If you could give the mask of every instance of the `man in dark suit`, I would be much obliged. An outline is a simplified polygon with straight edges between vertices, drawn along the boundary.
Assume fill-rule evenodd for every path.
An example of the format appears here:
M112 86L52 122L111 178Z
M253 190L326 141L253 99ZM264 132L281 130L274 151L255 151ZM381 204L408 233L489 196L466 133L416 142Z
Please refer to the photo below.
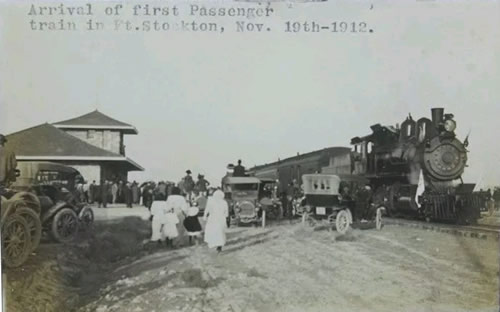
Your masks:
M108 182L106 180L102 179L101 178L101 182L98 188L98 192L99 198L98 206L100 209L101 205L105 208L107 208L108 198L108 194L110 191L110 186Z
M242 177L246 176L246 174L245 167L241 165L242 161L240 160L238 160L238 165L234 167L233 173L233 177Z

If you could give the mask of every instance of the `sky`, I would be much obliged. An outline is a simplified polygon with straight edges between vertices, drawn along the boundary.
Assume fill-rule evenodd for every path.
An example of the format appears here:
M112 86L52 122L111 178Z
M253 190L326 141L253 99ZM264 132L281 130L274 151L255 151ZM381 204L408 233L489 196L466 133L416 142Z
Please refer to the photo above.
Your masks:
M28 11L31 2L0 0L0 133L9 133L46 122L55 122L75 117L96 109L116 119L134 125L140 134L125 137L127 155L147 169L143 172L130 173L130 179L180 180L186 169L205 174L208 180L217 183L225 173L227 164L240 159L248 167L331 146L348 146L352 137L370 134L370 126L376 123L394 125L403 121L410 112L414 118L429 117L431 107L444 107L446 113L453 113L457 122L457 136L462 140L470 131L469 160L464 181L489 185L500 185L500 146L498 142L498 119L500 115L500 9L498 1L332 1L317 3L273 2L273 18L264 21L273 31L262 33L237 33L230 30L235 20L227 17L211 18L227 26L225 34L156 32L43 32L30 30ZM365 21L374 32L369 34L311 33L285 33L286 21L315 21L328 24L333 21ZM222 6L255 4L207 1ZM159 1L157 5L174 5L175 1ZM96 8L107 4L95 3Z

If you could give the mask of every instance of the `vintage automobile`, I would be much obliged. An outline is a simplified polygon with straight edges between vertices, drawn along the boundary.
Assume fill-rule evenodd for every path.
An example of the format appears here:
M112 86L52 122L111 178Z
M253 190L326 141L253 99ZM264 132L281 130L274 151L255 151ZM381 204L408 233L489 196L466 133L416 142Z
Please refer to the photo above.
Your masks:
M273 184L275 181L262 180L255 177L224 177L222 185L225 197L229 204L230 214L237 224L248 224L261 222L263 217L263 211L272 218L279 218L282 213L281 203L273 197Z
M385 211L383 206L369 207L374 209L373 220L364 220L358 215L354 221L352 212L356 204L352 192L365 182L362 178L354 176L350 176L327 174L307 174L302 176L304 196L302 203L304 214L303 219L313 225L324 220L329 224L334 224L337 231L342 234L346 233L350 226L354 225L361 228L367 228L373 223L378 230L382 227L382 213Z
M25 200L24 202L35 210L39 212L42 229L50 233L53 239L59 242L65 243L73 240L81 228L86 229L92 224L94 218L92 209L84 203L80 202L78 196L75 196L76 184L83 179L80 174L76 169L60 164L48 162L22 162L18 163L18 168L20 172L19 176L16 181L11 187L13 194L12 198L19 197L19 194L36 194L36 199Z
M259 189L259 202L260 206L266 213L266 218L277 220L282 218L283 214L283 208L282 203L278 197L278 188L279 182L273 179L260 178L261 183Z
M342 234L346 233L352 223L352 215L348 207L342 204L339 195L340 179L337 175L325 174L306 174L302 176L302 188L304 192L305 199L303 203L305 208L304 220L307 220L311 225L315 225L319 221L325 221L331 224L335 224L337 232Z

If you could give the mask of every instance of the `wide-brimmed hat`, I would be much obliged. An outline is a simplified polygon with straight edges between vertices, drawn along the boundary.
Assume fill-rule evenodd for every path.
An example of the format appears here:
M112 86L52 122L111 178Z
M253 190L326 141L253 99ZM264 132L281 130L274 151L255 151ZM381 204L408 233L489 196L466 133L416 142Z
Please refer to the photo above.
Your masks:
M192 173L191 170L187 170L186 172L187 174L191 174Z

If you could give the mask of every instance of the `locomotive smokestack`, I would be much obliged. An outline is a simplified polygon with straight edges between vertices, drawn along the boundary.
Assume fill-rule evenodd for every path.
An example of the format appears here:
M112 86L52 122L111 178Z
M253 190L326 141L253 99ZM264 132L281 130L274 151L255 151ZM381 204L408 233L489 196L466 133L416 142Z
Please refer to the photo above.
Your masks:
M432 116L432 120L433 124L437 127L442 123L444 116L444 108L432 108L431 111Z

